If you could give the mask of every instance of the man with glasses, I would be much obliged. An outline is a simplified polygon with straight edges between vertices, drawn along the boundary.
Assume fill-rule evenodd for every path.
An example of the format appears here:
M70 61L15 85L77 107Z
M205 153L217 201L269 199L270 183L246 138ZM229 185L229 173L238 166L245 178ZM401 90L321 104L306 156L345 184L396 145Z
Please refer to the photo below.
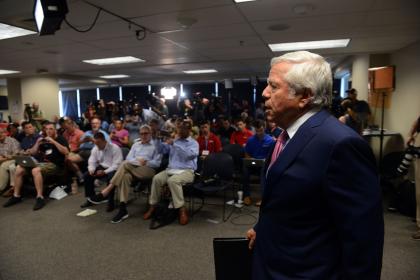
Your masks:
M155 174L155 170L160 166L162 155L157 150L152 142L151 127L147 125L142 125L139 132L140 138L131 148L125 161L120 166L107 187L98 194L93 197L87 199L94 204L98 204L106 201L108 196L113 194L113 191L116 186L119 195L120 203L118 214L112 219L111 223L118 223L129 217L126 206L128 199L128 195L133 179L144 180L152 178Z
M191 128L191 122L184 120L181 125L176 139L169 138L161 145L162 153L165 154L169 153L169 161L168 168L159 173L155 176L153 178L151 189L151 194L149 200L150 208L143 216L144 221L150 219L155 210L155 206L159 201L161 197L162 186L168 185L173 201L174 208L179 210L179 223L185 226L188 222L188 216L187 211L184 205L185 204L182 185L193 182L194 178L194 172L197 168L197 158L199 154L199 144L190 136Z

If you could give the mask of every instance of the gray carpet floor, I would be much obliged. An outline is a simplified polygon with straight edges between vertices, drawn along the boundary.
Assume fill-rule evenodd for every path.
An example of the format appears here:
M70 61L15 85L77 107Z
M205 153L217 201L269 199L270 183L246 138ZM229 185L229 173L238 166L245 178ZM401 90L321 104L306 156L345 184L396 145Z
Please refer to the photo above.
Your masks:
M138 199L129 205L130 218L119 224L111 224L110 220L116 212L106 214L104 205L90 207L98 210L97 214L87 217L77 217L76 214L82 210L79 206L85 200L80 194L58 201L50 201L44 209L35 212L31 210L35 200L31 198L25 199L23 203L9 208L0 208L0 280L51 279L166 279L215 279L212 246L212 238L217 237L234 237L243 236L256 220L258 208L248 207L236 210L229 221L221 223L221 208L214 206L207 206L186 226L181 226L176 223L156 230L148 230L149 222L141 220L141 215L145 208L146 202L144 197ZM416 225L408 218L397 214L385 213L386 231L382 280L420 280L420 242L411 240L410 236ZM0 205L7 200L0 197Z

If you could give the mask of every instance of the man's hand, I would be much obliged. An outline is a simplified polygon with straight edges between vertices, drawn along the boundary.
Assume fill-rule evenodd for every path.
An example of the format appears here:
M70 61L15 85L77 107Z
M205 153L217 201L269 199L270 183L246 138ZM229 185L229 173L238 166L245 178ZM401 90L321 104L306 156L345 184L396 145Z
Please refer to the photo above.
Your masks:
M252 250L255 242L256 237L256 233L254 229L252 228L247 231L247 237L249 241L248 249Z
M140 165L143 166L145 166L147 162L148 161L142 158L139 158L138 160Z
M98 177L103 177L105 174L104 170L98 170L95 172L95 176Z

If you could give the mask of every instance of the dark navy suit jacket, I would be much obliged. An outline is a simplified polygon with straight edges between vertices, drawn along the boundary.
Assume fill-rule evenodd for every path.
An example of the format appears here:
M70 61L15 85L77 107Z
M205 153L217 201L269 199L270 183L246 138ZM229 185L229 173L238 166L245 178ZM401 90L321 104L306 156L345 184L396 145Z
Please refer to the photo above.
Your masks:
M259 220L255 228L257 234L253 257L253 279L317 279L321 280L340 279L380 279L384 232L381 194L374 156L367 142L352 130L339 122L326 111L321 110L305 122L287 144L277 160L266 173L265 185Z

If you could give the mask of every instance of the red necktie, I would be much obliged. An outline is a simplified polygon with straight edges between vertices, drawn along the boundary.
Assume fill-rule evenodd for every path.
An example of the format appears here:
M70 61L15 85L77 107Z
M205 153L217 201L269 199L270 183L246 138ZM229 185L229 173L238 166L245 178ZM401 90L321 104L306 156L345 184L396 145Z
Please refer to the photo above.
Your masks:
M272 154L270 163L269 168L272 166L277 159L284 147L289 137L286 130L283 130L279 137L278 137Z

